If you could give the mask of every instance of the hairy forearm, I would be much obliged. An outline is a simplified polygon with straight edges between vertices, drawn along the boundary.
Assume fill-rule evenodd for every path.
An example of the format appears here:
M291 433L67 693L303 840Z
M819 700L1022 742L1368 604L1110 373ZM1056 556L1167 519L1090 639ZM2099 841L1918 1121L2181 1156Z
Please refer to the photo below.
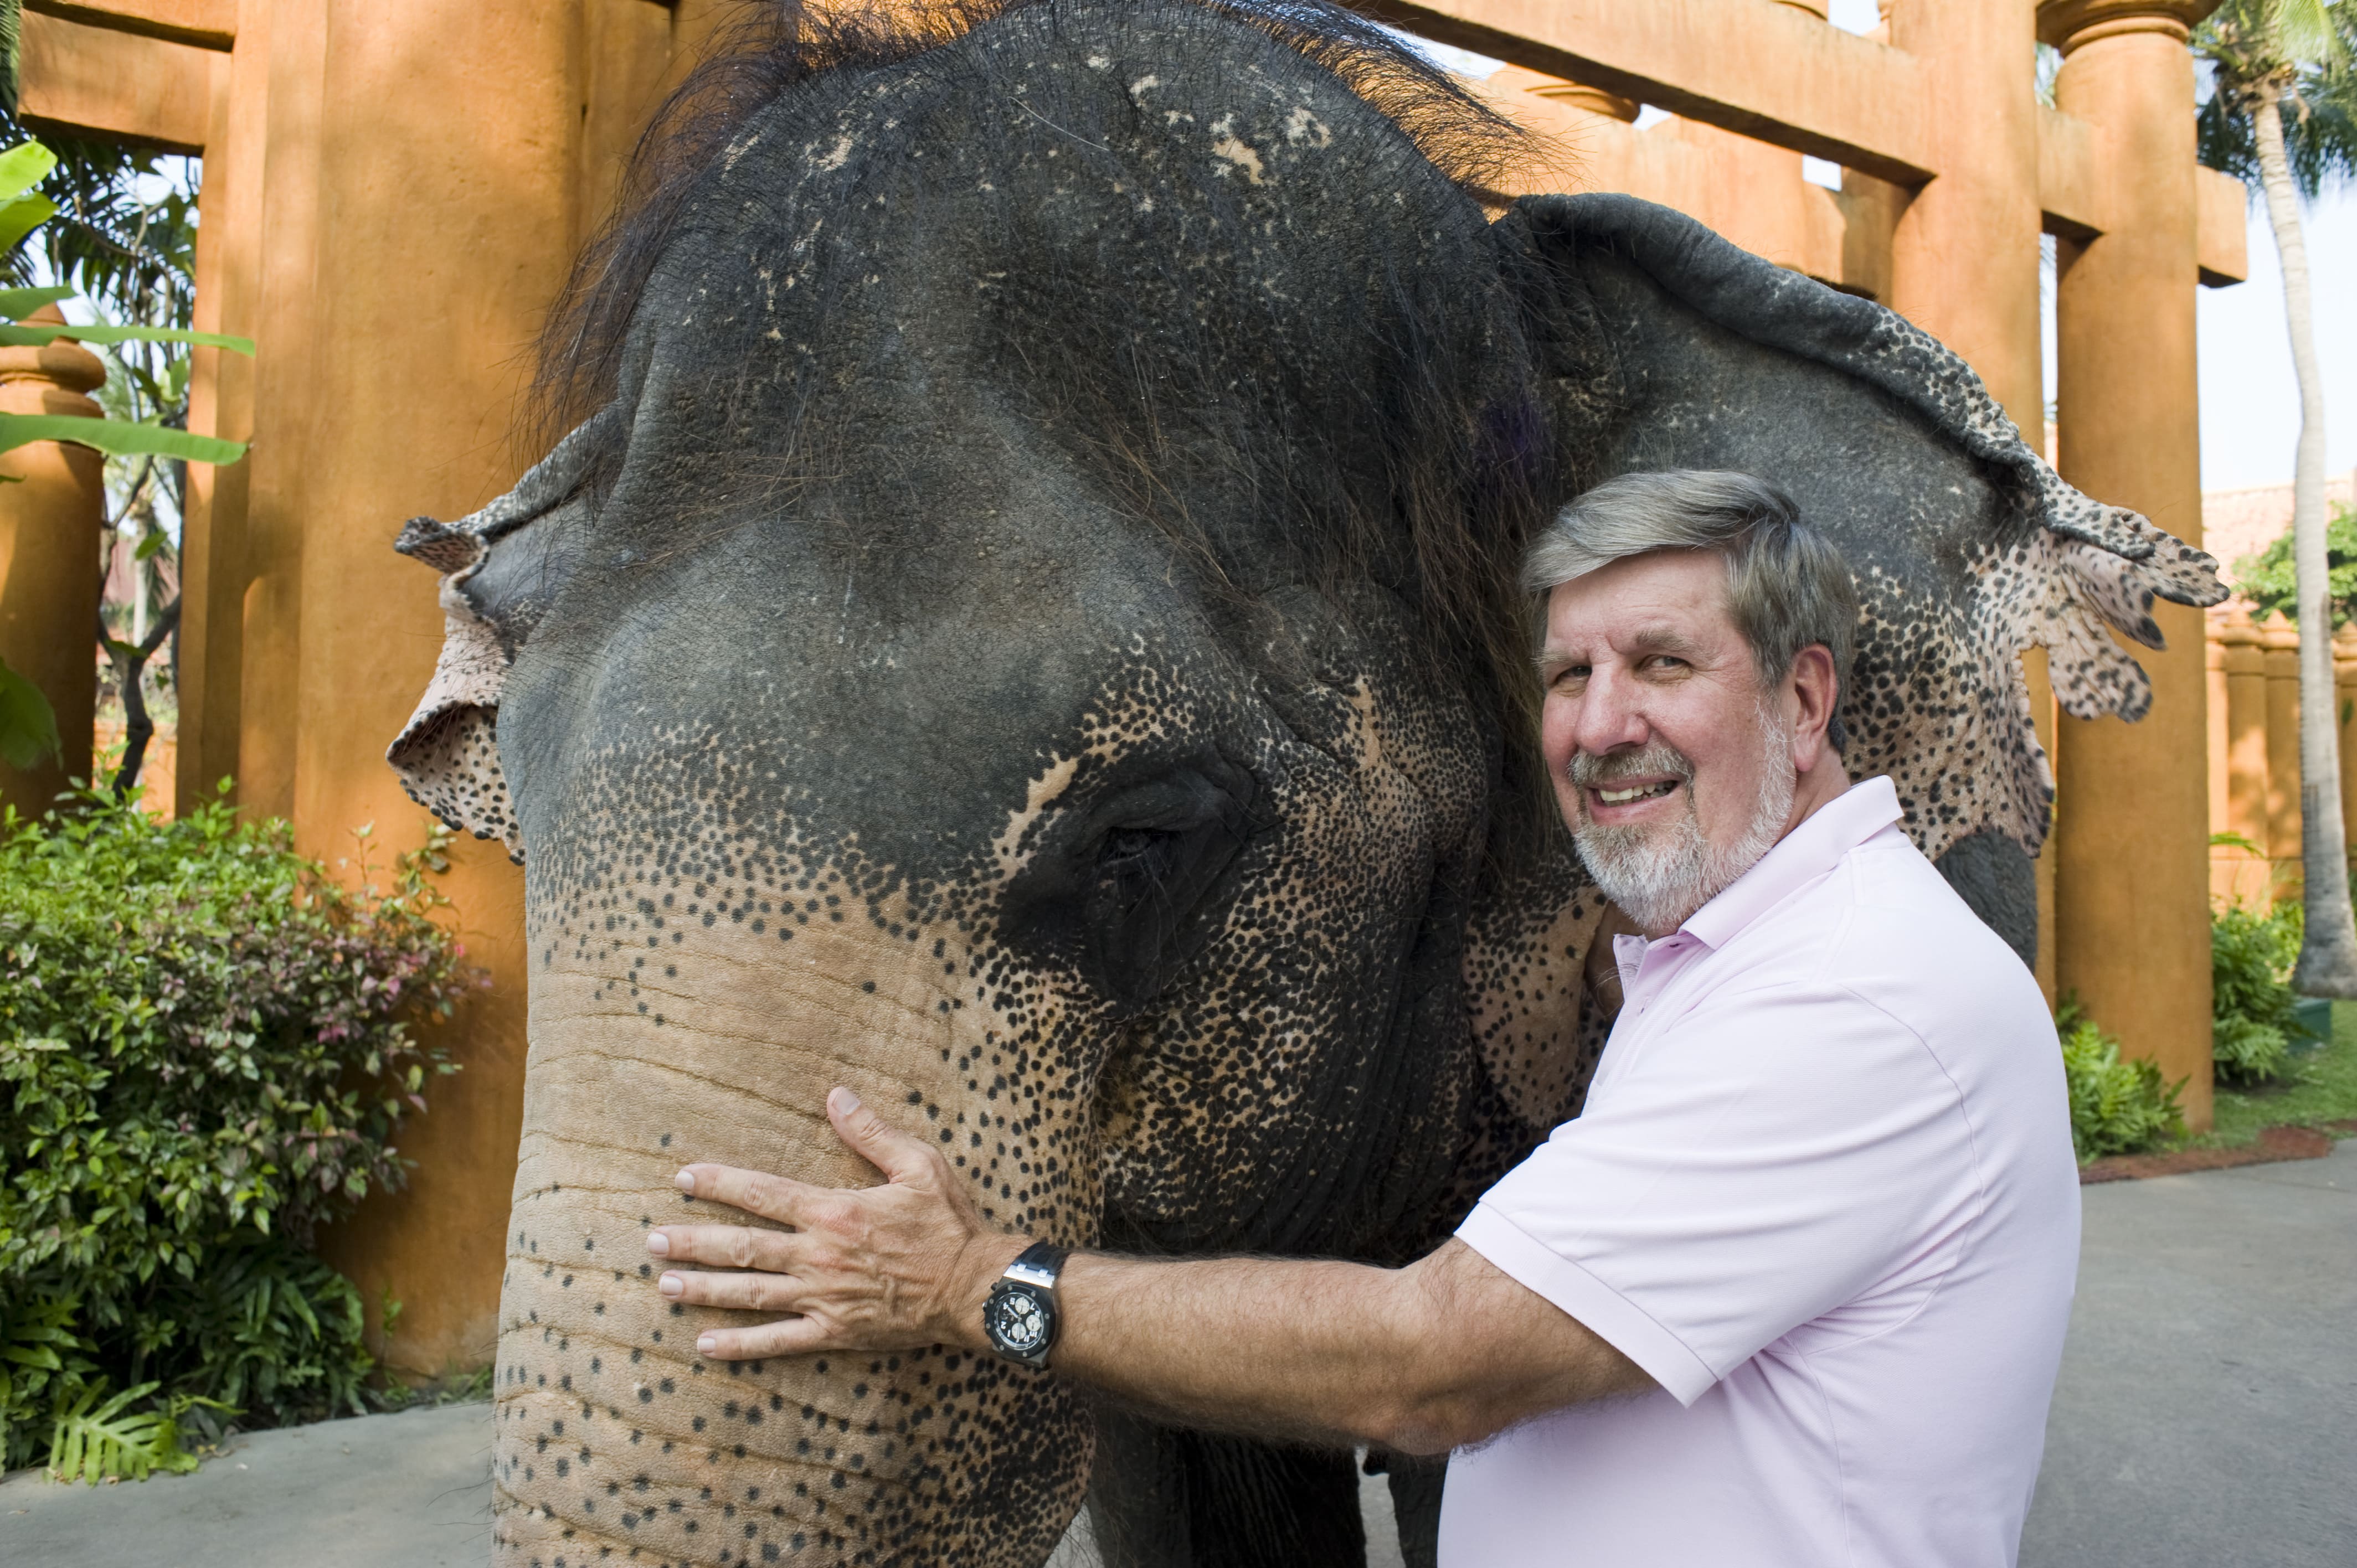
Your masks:
M1651 1387L1649 1380L1604 1341L1496 1271L1458 1241L1405 1270L1343 1262L1242 1258L1166 1262L1085 1252L1070 1259L1060 1283L1062 1330L1050 1363L1057 1371L1180 1423L1313 1442L1370 1442L1406 1453L1437 1453L1485 1437L1523 1418L1580 1401Z
M1058 1371L1187 1424L1317 1442L1391 1442L1402 1400L1413 1400L1418 1361L1417 1304L1403 1273L1345 1262L1220 1259L1169 1262L1083 1253L1069 1262L1061 1283L1064 1329L1052 1361Z

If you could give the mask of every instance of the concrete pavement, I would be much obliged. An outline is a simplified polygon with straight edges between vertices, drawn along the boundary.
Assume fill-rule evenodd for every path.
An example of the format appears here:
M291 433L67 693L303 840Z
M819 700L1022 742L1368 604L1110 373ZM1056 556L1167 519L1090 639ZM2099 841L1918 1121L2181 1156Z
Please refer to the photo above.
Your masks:
M56 1485L27 1470L0 1482L0 1563L10 1568L479 1568L490 1560L490 1404L470 1403L280 1429L232 1439L230 1452L190 1475L95 1487Z
M2357 1139L2328 1158L2085 1188L2086 1234L2078 1300L2050 1429L2046 1461L2022 1553L2022 1568L2350 1568L2357 1554ZM467 1405L336 1422L247 1436L194 1475L100 1488L57 1487L27 1471L0 1481L0 1563L15 1568L439 1568L482 1564L489 1557L489 1406ZM1388 1496L1379 1477L1367 1483L1371 1568L1396 1568ZM1077 1537L1059 1554L1056 1568L1083 1568L1094 1556Z
M2021 1554L2022 1568L2349 1568L2357 1563L2357 1139L2342 1140L2329 1157L2083 1188L2086 1226L2077 1303L2050 1421L2046 1458Z

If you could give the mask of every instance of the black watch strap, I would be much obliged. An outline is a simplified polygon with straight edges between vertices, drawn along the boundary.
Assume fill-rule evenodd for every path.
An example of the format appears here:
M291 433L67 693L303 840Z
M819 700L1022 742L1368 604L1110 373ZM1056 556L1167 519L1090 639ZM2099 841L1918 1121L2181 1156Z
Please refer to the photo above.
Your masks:
M1069 1256L1069 1250L1046 1241L1037 1241L1028 1247L1011 1262L1002 1275L1003 1279L1018 1280L1051 1291L1056 1289L1061 1269Z

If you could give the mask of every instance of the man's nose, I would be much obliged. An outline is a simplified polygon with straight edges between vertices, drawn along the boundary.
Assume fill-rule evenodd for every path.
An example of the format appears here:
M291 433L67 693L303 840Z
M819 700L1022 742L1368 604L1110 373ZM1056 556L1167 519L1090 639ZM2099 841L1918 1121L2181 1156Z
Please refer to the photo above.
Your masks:
M1640 691L1620 672L1598 669L1591 674L1580 703L1573 738L1577 751L1598 757L1622 747L1641 746L1650 740L1650 727L1642 712Z

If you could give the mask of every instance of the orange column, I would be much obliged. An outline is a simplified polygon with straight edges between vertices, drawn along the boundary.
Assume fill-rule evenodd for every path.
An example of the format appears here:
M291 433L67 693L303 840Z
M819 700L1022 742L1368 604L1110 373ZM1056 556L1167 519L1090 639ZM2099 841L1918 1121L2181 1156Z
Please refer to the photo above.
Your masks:
M2233 851L2215 843L2218 834L2228 832L2230 778L2227 714L2228 687L2223 638L2226 607L2210 609L2205 641L2207 742L2206 746L2208 800L2207 819L2212 840L2211 851L2211 889L2213 897L2230 894L2233 872Z
M307 487L315 470L310 443L314 421L327 414L317 392L317 357L322 331L317 307L323 121L329 0L240 0L240 55L259 28L262 69L256 78L238 70L233 94L261 93L267 107L259 156L263 172L258 242L253 416L257 445L249 455L242 545L236 741L238 801L251 816L293 816L296 807L298 680L303 659L301 588L309 507Z
M2213 0L2041 0L2040 35L2065 54L2055 89L2059 109L2095 128L2110 227L2100 238L2060 244L2058 295L2061 469L2080 489L2103 500L2136 509L2176 535L2198 544L2201 536L2194 317L2197 258L2191 27ZM2136 1056L2155 1060L2169 1081L2182 1080L2189 1125L2206 1130L2212 1118L2202 619L2195 610L2162 604L2156 612L2170 649L2138 655L2154 682L2153 710L2143 722L2060 720L2058 741L2059 822L2055 837L2057 980Z
M2253 847L2221 847L2214 853L2231 861L2231 881L2215 890L2236 900L2264 908L2271 897L2272 864L2267 857L2270 833L2267 689L2263 634L2244 603L2235 600L2216 611L2223 690L2217 727L2222 730L2222 758L2224 775L2224 812L2212 816L2213 832L2232 832Z
M42 441L0 454L0 472L19 482L0 484L0 655L10 670L39 688L56 714L61 752L25 770L0 760L0 801L30 817L49 811L70 778L88 779L91 772L96 679L96 617L101 593L101 538L105 514L101 456L93 448ZM0 347L0 410L15 413L98 416L102 410L87 395L105 379L103 364L76 342L59 339L44 347ZM27 318L35 322L63 321L54 305Z
M2264 675L2266 767L2266 835L2262 841L2271 865L2271 894L2294 897L2302 886L2302 813L2299 791L2298 628L2277 611L2259 628Z
M536 453L513 450L509 435L534 338L568 269L581 228L584 35L579 5L529 0L320 0L325 38L318 106L312 353L304 443L293 787L297 846L335 865L352 852L351 829L372 822L386 851L419 843L428 819L403 792L382 755L430 679L443 634L434 575L390 553L403 519L421 513L456 519L500 493ZM429 1090L430 1110L401 1139L417 1164L407 1192L373 1198L327 1248L371 1301L386 1287L406 1305L387 1359L405 1373L433 1375L486 1359L495 1346L497 1297L521 1122L525 1006L521 875L498 846L467 839L446 880L469 953L494 979L444 1037L464 1069Z
M183 807L210 800L220 781L240 777L244 608L248 583L247 505L254 468L278 459L274 450L226 467L190 465L180 551L182 610L178 632L178 746L175 767L175 799ZM267 133L268 7L258 0L243 5L235 49L215 62L212 112L203 157L196 261L195 328L269 340L266 351L277 356L285 342L260 329L259 299L264 231L262 202L264 140ZM249 357L202 348L192 351L188 425L194 431L239 441L253 439L257 366Z
M2035 0L1910 0L1889 12L1889 42L1926 61L1927 116L1933 129L1940 175L1903 200L1891 239L1889 304L1966 359L2031 443L2042 441L2044 419L2040 307L2040 235L2043 220L2038 195L2038 105L2030 70L2036 37ZM2050 850L2037 863L2040 927L2038 975L2050 1003L2055 994L2055 856ZM2052 705L2042 650L2025 660L2032 714L2041 744L2053 750Z
M2333 643L2338 727L2344 758L2357 758L2357 751L2351 750L2352 739L2357 739L2357 623L2345 624L2335 632ZM2357 823L2357 762L2345 762L2341 769L2341 788L2344 822Z

